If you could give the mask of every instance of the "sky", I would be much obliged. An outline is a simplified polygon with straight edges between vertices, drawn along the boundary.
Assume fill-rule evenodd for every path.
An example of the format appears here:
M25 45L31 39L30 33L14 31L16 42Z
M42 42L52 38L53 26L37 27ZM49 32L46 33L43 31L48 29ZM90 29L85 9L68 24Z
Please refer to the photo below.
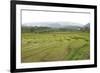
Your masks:
M64 12L52 12L38 11L22 11L22 25L26 25L28 23L32 23L45 22L69 22L78 23L84 25L88 23L89 23L90 19L90 14L88 13L76 13L72 12L74 13ZM30 25L35 25L33 24L32 24Z

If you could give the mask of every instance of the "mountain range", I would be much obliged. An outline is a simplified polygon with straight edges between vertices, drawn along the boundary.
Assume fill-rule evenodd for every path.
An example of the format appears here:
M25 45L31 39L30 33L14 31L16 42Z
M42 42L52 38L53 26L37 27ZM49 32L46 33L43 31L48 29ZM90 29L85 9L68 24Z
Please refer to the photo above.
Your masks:
M44 27L57 28L66 28L79 27L83 27L85 25L82 24L69 22L36 22L38 23L34 22L36 23L28 23L22 24L22 26L33 27L37 26L38 27Z

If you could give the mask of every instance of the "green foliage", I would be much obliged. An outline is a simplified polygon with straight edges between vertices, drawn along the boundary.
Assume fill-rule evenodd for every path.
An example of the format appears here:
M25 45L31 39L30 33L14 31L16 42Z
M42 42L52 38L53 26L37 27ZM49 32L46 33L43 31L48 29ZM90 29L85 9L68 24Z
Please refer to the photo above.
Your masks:
M69 31L72 32L74 31L79 32L81 31L86 32L90 30L86 27L82 28L76 27L70 27L62 28L58 28L44 27L36 27L38 26L33 27L29 26L31 27L27 26L22 26L22 32L27 33L33 32L34 33L43 33L56 32L65 32ZM80 30L79 31L79 29L80 29Z

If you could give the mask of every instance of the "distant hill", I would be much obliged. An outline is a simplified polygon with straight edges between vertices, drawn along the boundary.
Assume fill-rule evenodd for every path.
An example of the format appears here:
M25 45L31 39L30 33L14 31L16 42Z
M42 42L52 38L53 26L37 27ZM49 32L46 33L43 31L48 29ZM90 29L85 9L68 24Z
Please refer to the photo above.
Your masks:
M41 27L45 27L58 28L65 28L78 27L83 27L84 25L78 23L66 22L39 22L35 23L28 23L21 25L24 26L28 26L35 27L33 26Z
M46 32L57 31L55 32L60 31L77 31L82 30L83 31L91 29L90 28L90 24L89 23L85 25L77 23L67 22L40 22L38 23L29 23L22 25L22 31L36 32Z
M89 23L85 25L84 26L84 27L90 29L90 23Z

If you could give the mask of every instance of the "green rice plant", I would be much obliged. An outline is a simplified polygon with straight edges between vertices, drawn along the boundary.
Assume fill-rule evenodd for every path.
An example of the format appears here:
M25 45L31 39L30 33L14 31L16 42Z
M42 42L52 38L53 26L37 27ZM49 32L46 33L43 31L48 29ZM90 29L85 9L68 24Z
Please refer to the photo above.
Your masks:
M60 61L75 60L80 60L89 59L90 57L90 48L89 33L87 32L77 32L71 31L73 32L57 32L41 33L32 33L34 32L27 33L23 32L25 33L22 32L21 49L21 62L25 62L23 63L30 62L38 62L53 61Z

